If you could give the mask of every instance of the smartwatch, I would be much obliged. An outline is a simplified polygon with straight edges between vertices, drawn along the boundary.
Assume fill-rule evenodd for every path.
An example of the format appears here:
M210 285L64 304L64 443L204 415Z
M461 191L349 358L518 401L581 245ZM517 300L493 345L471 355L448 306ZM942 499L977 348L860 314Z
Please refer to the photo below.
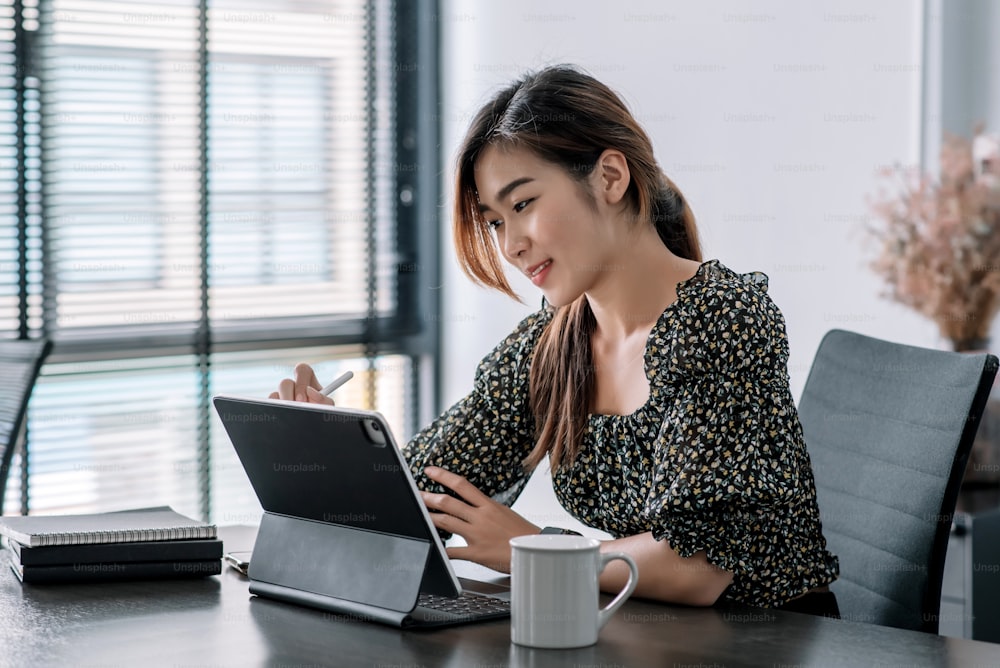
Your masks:
M573 535L578 536L583 536L579 532L568 529L557 527L544 527L539 534Z

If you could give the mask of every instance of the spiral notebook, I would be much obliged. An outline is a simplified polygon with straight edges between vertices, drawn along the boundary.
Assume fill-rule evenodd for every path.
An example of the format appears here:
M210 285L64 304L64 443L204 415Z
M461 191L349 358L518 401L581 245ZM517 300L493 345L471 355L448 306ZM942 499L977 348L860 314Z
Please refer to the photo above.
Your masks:
M27 547L37 547L55 545L76 545L217 538L217 527L213 524L204 523L180 514L168 506L157 507L91 514L34 516L0 516L0 534Z

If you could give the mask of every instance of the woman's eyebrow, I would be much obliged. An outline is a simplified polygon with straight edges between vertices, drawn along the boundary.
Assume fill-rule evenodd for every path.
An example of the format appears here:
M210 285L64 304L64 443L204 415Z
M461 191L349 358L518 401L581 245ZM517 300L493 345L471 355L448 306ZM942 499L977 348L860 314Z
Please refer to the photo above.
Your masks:
M497 193L495 198L498 202L504 199L516 188L526 183L534 181L533 177L520 177L515 179L500 189ZM491 208L487 205L480 203L479 207L480 213Z

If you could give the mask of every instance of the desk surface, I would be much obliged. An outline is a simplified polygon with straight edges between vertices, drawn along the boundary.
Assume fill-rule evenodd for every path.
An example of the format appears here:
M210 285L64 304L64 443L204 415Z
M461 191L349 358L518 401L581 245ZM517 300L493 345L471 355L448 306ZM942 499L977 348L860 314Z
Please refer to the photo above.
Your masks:
M247 580L228 568L221 575L198 580L131 582L96 585L21 585L8 567L9 552L0 551L0 666L134 666L151 667L292 666L451 667L562 666L842 666L1000 666L1000 645L767 610L737 612L669 606L630 600L602 631L597 646L574 650L531 650L510 644L508 620L429 631L407 631L341 618L324 612L249 596ZM251 548L254 533L225 528L221 533L228 550Z

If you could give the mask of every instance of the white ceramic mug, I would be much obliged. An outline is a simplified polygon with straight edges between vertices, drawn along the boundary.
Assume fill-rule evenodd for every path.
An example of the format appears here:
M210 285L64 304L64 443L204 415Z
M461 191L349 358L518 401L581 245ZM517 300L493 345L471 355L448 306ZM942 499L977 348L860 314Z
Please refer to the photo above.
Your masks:
M540 648L565 648L584 647L596 643L599 631L633 592L638 581L638 569L630 555L618 552L600 553L600 540L580 536L553 534L537 534L510 538L512 551L511 574L511 639L514 644ZM625 561L630 570L629 578L623 590L604 608L599 608L599 576L609 562L617 559Z

